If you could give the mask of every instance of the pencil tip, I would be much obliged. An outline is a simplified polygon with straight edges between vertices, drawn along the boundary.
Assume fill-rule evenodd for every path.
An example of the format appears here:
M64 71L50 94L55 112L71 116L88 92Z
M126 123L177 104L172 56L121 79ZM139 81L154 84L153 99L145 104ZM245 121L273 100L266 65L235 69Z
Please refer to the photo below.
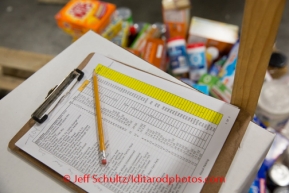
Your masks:
M107 163L106 159L102 159L102 164L104 165L108 164Z

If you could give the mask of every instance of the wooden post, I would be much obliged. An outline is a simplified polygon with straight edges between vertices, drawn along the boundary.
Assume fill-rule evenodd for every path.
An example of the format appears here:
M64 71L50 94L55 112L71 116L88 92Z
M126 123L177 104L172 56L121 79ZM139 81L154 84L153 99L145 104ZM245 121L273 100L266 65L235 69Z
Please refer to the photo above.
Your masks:
M257 104L259 96L263 83L267 67L269 62L279 25L285 5L286 0L247 0L245 6L241 35L239 51L235 77L233 87L231 103L246 111L253 117Z
M246 0L243 21L238 58L231 102L234 105L238 106L241 110L234 125L233 126L217 159L209 175L213 177L225 177L229 169L245 133L251 118L254 114L263 82L277 32L285 4L286 0ZM210 193L219 192L222 183L205 183L201 193ZM244 192L247 190L235 190Z

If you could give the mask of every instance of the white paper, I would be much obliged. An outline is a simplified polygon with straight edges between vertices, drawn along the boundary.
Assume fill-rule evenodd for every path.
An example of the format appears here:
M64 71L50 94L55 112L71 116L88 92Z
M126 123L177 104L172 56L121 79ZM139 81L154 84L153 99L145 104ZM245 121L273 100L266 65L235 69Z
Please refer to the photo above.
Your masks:
M121 64L96 53L83 70L85 75L82 81L76 85L69 96L50 114L48 119L41 125L37 124L18 141L16 145L63 176L68 177L79 186L89 192L199 192L203 185L203 181L208 175L234 122L239 111L236 107L181 86ZM218 126L212 123L129 88L111 80L98 75L103 124L106 142L108 164L104 166L100 164L97 131L92 84L88 84L82 92L78 91L83 81L91 79L93 69L99 64L101 64L119 72L191 101L222 114L222 118ZM114 182L99 183L106 177Z

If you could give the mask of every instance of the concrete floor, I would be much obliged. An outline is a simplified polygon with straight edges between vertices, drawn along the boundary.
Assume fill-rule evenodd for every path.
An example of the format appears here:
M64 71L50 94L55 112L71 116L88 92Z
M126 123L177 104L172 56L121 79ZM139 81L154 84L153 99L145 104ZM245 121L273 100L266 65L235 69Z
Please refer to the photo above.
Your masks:
M4 46L10 48L30 51L47 54L57 55L68 46L71 44L71 37L66 34L57 27L53 16L61 9L62 5L50 5L37 3L37 0L0 0L0 46ZM192 15L229 23L241 26L243 13L244 4L244 0L191 0L192 7L191 14ZM118 7L122 6L130 8L133 13L133 21L138 22L143 21L151 23L162 21L161 6L161 0L155 0L151 1L145 0L109 0L107 1L117 5ZM276 42L277 48L279 49L289 57L289 3L287 2L279 30Z
M61 9L62 5L50 5L37 3L37 0L0 0L0 46L5 46L9 48L21 49L29 51L55 55L59 53L71 43L71 38L59 29L58 28L54 19L54 15ZM241 26L244 4L244 0L213 0L191 0L192 7L191 14L193 16L198 16L219 21L221 21ZM122 6L129 7L133 13L133 18L135 22L144 21L152 23L162 21L161 8L161 0L148 1L146 0L107 0L110 2L115 4L119 7ZM289 3L287 2L277 39L277 47L287 55L289 56Z

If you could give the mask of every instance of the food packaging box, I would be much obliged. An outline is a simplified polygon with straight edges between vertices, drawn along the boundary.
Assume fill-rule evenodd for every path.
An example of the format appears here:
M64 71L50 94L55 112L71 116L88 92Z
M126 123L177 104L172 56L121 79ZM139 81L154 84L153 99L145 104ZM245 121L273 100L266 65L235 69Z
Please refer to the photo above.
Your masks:
M228 58L220 71L221 72L217 75L219 76L221 81L228 87L231 88L233 87L234 79L236 68L238 56L239 48L239 42L238 40L231 50L228 56Z
M222 55L227 54L238 39L238 34L239 28L238 26L220 22L202 18L198 17L192 17L191 22L189 30L188 43L196 43L201 42L205 43L206 47L216 47Z
M181 37L186 39L190 18L190 9L191 5L189 0L173 0L175 1L169 0L162 0L162 11L164 24L166 25L167 29L167 38Z
M162 70L166 71L165 59L166 55L166 48L165 41L161 39L157 39L151 38L149 39L147 39L146 44L144 50L143 59L157 67L161 69Z
M224 101L225 102L230 103L231 98L232 90L229 88L224 84L220 81L218 77L209 75L210 74L204 74L200 79L198 83L199 84L201 84L208 85L210 90L209 91L212 96L219 99Z
M55 16L55 18L59 27L69 34L75 38L79 37L91 29L97 33L101 33L110 22L111 20L111 16L117 7L113 4L95 0L70 0Z
M207 95L209 95L209 86L207 85L198 84L194 84L193 87L194 88L198 90Z

